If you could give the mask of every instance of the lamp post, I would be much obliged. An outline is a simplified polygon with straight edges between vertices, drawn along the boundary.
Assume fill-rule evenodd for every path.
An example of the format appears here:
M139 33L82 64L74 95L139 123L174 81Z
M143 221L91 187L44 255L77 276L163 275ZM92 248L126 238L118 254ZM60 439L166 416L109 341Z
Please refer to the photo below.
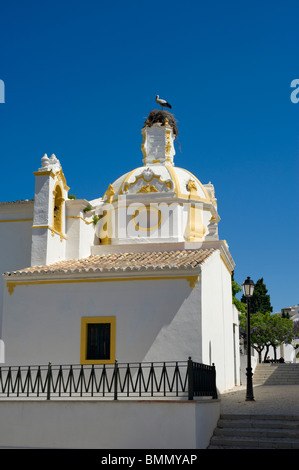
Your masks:
M246 401L254 401L253 388L252 378L253 374L252 375L251 358L251 346L250 323L250 301L252 296L253 296L255 284L248 276L242 285L245 298L246 296L247 306L247 368L246 370L247 382Z

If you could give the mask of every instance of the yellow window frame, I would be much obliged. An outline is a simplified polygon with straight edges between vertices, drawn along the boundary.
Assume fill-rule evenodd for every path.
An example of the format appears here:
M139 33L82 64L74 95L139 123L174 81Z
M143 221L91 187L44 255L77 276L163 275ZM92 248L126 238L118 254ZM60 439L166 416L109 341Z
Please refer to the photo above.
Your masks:
M82 364L110 364L115 362L115 347L116 325L116 317L81 317L81 339L80 362ZM108 323L110 324L110 359L100 360L86 359L87 353L88 329L88 324L93 324Z

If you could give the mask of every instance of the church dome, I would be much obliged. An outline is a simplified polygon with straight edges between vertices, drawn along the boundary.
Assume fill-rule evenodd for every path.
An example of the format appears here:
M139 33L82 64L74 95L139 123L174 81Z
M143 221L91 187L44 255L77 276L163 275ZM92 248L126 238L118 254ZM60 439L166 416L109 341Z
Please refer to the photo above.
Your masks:
M218 215L214 188L211 183L203 184L188 170L174 166L174 141L178 133L177 127L173 115L165 111L151 111L141 131L143 138L141 147L143 155L143 165L128 172L110 184L103 198L103 206L99 215L101 219L97 225L96 233L102 244L149 243L196 241L213 240L218 239L217 225L220 219Z
M157 199L168 197L199 201L211 203L213 196L210 189L205 187L194 175L187 170L170 165L152 164L136 168L117 179L107 190L104 197L104 202L115 202L122 196L131 197L143 197L147 195Z

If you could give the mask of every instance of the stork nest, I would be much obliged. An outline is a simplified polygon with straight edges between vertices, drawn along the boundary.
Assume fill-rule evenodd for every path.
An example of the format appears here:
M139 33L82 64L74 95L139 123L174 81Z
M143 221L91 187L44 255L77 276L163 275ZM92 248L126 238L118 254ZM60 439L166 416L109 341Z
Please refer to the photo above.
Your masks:
M150 127L154 124L156 123L160 123L165 126L166 119L167 120L169 124L173 129L173 131L176 137L178 134L178 129L175 118L173 114L167 111L163 110L154 110L149 113L149 114L146 121L145 120L145 125Z

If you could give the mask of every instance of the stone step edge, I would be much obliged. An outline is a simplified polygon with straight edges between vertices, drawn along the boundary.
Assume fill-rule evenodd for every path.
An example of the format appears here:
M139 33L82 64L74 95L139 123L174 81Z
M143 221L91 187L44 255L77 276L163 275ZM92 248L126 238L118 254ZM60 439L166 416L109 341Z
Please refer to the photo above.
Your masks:
M222 429L223 428L231 428L235 429L239 428L244 429L242 428L255 429L253 428L260 429L266 429L271 428L272 430L274 425L273 420L251 420L243 419L245 420L224 419L220 419L218 422L217 427ZM299 430L299 421L293 420L279 420L275 422L275 429L294 430Z
M263 438L280 438L284 440L287 439L291 439L299 444L299 430L289 429L282 429L260 428L244 428L222 427L217 427L214 432L214 436L233 437L238 433L238 437L246 437L253 438L257 437L259 439L262 433Z
M221 436L215 436L211 437L210 446L215 445L244 445L248 446L255 445L255 447L262 448L267 445L270 445L270 447L287 448L299 448L299 442L288 438L282 440L281 438L262 438L260 437L256 439L248 437L235 437L229 436L225 437Z
M299 415L290 415L270 414L272 415L266 414L245 414L221 413L220 415L220 419L225 419L240 420L249 419L252 421L256 420L261 421L259 420L284 421L299 421Z

